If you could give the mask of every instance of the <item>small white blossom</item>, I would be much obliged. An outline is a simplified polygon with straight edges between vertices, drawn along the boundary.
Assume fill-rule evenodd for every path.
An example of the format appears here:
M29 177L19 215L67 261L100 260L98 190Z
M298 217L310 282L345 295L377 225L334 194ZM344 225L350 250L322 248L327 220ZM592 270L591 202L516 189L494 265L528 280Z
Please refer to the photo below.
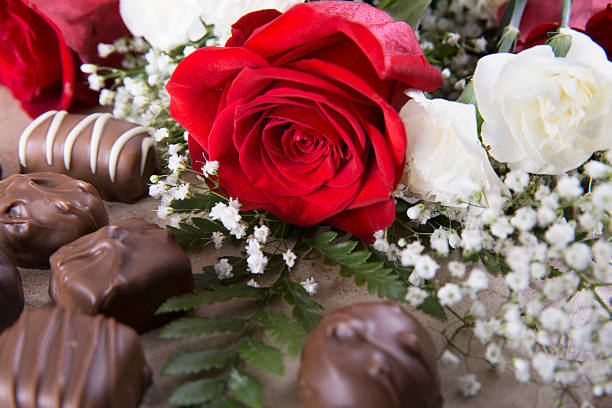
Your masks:
M593 244L592 251L596 264L600 266L604 266L609 264L612 257L612 244L600 240Z
M153 135L155 141L159 143L160 142L169 137L169 132L167 128L158 128L160 129L156 129Z
M480 340L482 344L487 344L491 339L496 332L500 330L501 326L499 320L495 319L488 320L476 320L475 324L474 333L475 337Z
M175 200L183 200L188 197L190 185L188 183L184 183L179 186L175 191L173 195Z
M472 270L468 279L463 285L473 294L477 293L488 288L488 278L486 273L481 269L476 268Z
M159 181L159 182L150 185L149 188L149 195L154 198L160 198L162 195L166 190L167 185L163 181Z
M260 285L254 280L256 279L251 278L250 280L245 283L248 285L248 286L256 288L260 288Z
M514 232L514 228L510 224L508 218L504 216L497 218L497 220L491 225L490 229L492 234L497 237L505 240L508 236Z
M183 146L179 144L169 144L168 147L168 153L171 157L172 156L176 155L182 150Z
M95 74L90 74L87 79L88 79L89 84L89 88L95 91L99 91L103 88L105 84L105 80L102 76Z
M466 267L464 263L456 261L451 261L447 265L452 277L459 279L462 279L464 276L466 271Z
M443 79L449 79L451 76L451 70L449 68L445 68L441 71L441 75Z
M112 44L99 43L97 46L97 50L98 54L101 58L105 58L116 51L116 46Z
M546 265L542 263L538 262L535 262L530 265L530 274L533 280L534 279L543 279L546 275L548 271L548 269Z
M407 217L413 220L417 219L420 216L424 209L424 205L422 204L417 204L417 205L410 207L407 211Z
M583 193L583 189L580 185L580 181L575 177L569 177L565 176L559 178L557 182L556 190L560 196L567 199L571 199L579 196Z
M218 279L222 280L231 278L234 276L232 272L233 268L231 264L229 264L229 262L227 258L223 258L219 260L219 261L215 266L214 264L214 269L217 274Z
M185 169L185 165L186 157L179 155L173 154L175 155L170 156L168 160L168 164L167 165L168 169L175 173L180 170L184 170Z
M440 365L444 368L450 369L454 369L457 368L460 362L459 358L453 354L453 353L448 350L445 350L441 356L440 359Z
M191 45L188 45L184 47L183 51L183 55L186 57L188 56L197 50L197 48Z
M182 218L180 214L172 214L174 215L170 215L167 220L168 225L175 228L179 228L180 223L182 220Z
M606 184L601 184L595 187L592 192L592 201L596 208L612 213L612 183L604 183Z
M534 368L542 378L546 381L551 381L553 378L555 370L557 366L557 358L549 354L542 353L536 353L532 359L532 364Z
M224 238L225 237L223 233L219 231L216 231L212 233L212 238L214 246L216 249L220 249L222 247L222 243Z
M539 227L543 228L549 225L557 219L557 215L555 211L549 207L545 206L540 206L537 211L537 222Z
M609 166L599 161L591 160L584 165L584 169L587 175L588 175L593 179L598 179L603 178L606 174L612 170Z
M440 301L440 304L444 306L451 306L457 303L462 300L461 290L459 286L453 283L447 283L437 291L437 295Z
M533 208L529 207L520 207L515 213L511 220L511 224L518 229L522 231L529 231L536 225L537 219L537 212Z
M462 245L465 250L470 251L479 251L482 249L482 245L483 239L481 231L477 229L466 229L462 231L461 239Z
M426 291L416 287L410 287L407 292L405 299L411 306L416 307L420 306L429 295Z
M488 362L493 365L498 365L503 362L503 357L501 348L495 343L490 343L487 347L485 353L485 357Z
M315 277L310 277L304 281L300 282L301 286L305 289L309 296L311 296L315 295L317 290L318 284L314 278Z
M540 315L540 319L542 326L548 330L555 332L567 333L571 326L571 323L567 314L563 311L555 307L551 307L545 308Z
M561 222L562 223L557 223L548 228L545 234L545 239L552 245L560 249L565 248L567 244L574 240L574 229L571 225L567 223Z
M98 72L97 71L97 66L93 64L91 64L85 63L87 64L82 64L80 67L80 71L86 74L90 74Z
M529 361L522 359L516 358L512 360L515 371L515 375L518 381L525 383L530 380L530 372L529 367L530 369Z
M591 254L589 246L583 243L573 243L563 252L564 258L568 265L569 266L577 270L581 271L587 268L591 259Z
M166 219L168 215L170 215L172 210L169 206L163 205L159 205L157 211L157 217L161 219Z
M108 89L102 89L99 96L99 104L103 106L109 106L113 104L116 94L117 93Z
M447 234L446 230L443 228L437 228L430 237L430 244L431 248L435 250L439 255L443 256L447 256L449 253L449 248Z
M484 37L480 37L474 41L474 47L476 51L482 53L486 51L487 44L488 44L486 39Z
M505 177L504 182L510 189L518 193L522 192L529 183L529 174L521 170L514 170L507 173Z
M204 176L208 176L212 175L217 174L217 173L219 166L219 162L215 160L216 161L206 161L204 165L202 167L202 172Z
M295 261L297 258L296 254L290 249L287 250L287 251L283 253L283 259L288 267L291 268L295 265Z
M254 229L254 236L256 240L262 244L265 244L270 233L270 232L269 228L265 225L261 225L263 226L255 226Z
M464 397L475 396L482 387L481 383L477 381L475 374L469 374L464 376L463 376L458 379L458 387L460 391Z
M414 271L417 275L426 280L433 279L435 276L436 272L439 268L439 264L428 255L423 255L418 257L414 266Z
M388 240L387 242L385 230L379 230L374 233L374 236L375 240L373 244L373 248L378 251L385 253L388 251L390 246Z
M424 248L420 242L416 241L404 247L400 253L400 261L403 266L414 266L416 263L420 255Z

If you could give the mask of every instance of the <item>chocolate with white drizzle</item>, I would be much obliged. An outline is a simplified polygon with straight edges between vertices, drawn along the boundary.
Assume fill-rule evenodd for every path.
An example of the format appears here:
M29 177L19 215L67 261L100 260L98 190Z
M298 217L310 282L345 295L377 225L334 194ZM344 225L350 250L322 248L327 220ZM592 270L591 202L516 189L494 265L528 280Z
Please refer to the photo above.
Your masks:
M142 197L147 191L149 178L154 171L155 154L153 148L154 141L145 128L125 121L114 119L107 113L95 113L88 115L69 114L65 111L48 111L37 118L28 125L20 137L18 153L21 171L25 173L45 171L65 174L91 183L105 200L131 203Z
M18 266L43 269L49 268L49 256L60 247L84 235L97 230L108 223L108 217L103 203L98 193L89 183L61 174L47 173L15 174L0 182L0 247Z
M304 346L299 375L300 396L304 408L440 408L443 402L440 391L440 380L437 370L434 345L426 330L396 302L374 302L357 304L340 310L327 316L312 330Z
M15 324L0 335L0 406L4 408L137 408L151 379L151 371L146 363L138 335L130 328L100 315L94 317L71 312L60 308L26 310Z

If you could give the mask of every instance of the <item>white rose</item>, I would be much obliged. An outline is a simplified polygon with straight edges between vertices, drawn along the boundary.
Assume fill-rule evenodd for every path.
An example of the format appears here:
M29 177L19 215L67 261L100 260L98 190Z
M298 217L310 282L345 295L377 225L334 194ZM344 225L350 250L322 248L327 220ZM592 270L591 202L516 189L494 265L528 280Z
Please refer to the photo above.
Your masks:
M202 10L202 0L120 0L120 14L126 26L134 36L143 37L154 47L164 51L168 51L190 41L197 41L206 34L206 29L200 17Z
M605 52L587 36L565 28L562 33L572 36L572 44L566 58L555 58L551 47L544 45L533 47L517 54L500 53L486 56L479 60L474 76L474 87L479 110L484 120L481 136L485 145L491 146L490 154L498 161L509 163L510 168L538 174L560 174L578 167L596 151L612 148L612 64L607 60Z
M487 156L478 139L475 110L474 106L440 99L427 100L422 92L412 90L407 93L412 99L403 106L400 112L400 116L404 122L407 136L407 158L406 171L402 180L412 193L426 200L438 202L450 206L458 206L462 203L473 201L469 198L476 189L485 193L506 191L505 187L492 168Z
M167 51L189 42L197 41L207 33L204 24L214 24L214 33L219 39L219 44L224 44L231 35L231 25L244 15L253 11L264 9L276 9L283 12L295 4L303 2L302 0L120 0L120 12L123 20L127 27L134 36L142 36L154 47L163 51Z
M208 24L214 24L214 34L219 40L219 44L224 45L231 35L231 25L233 24L244 15L257 10L268 9L275 9L281 12L284 12L296 4L304 2L301 0L206 0L200 0L203 12L201 18Z

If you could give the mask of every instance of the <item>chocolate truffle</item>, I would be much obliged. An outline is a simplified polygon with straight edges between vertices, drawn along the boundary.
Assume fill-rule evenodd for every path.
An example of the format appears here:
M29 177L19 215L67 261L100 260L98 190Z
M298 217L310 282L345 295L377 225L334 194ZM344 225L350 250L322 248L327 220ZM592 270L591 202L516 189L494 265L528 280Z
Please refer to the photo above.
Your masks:
M194 289L190 261L183 249L174 242L172 233L157 226L139 219L128 219L101 229L64 246L50 257L52 275L49 291L52 298L61 306L74 311L93 314L102 313L130 326L141 332L164 323L172 316L163 315L155 316L155 311L167 298L190 292Z
M49 267L49 256L61 246L108 224L108 216L98 193L90 184L61 174L51 173L33 173L25 175L16 174L0 181L0 246L15 262L18 266L45 269Z
M98 190L103 199L111 201L133 202L147 193L149 178L154 171L155 156L153 147L154 141L145 128L125 121L113 119L109 113L97 113L86 115L69 114L65 111L49 111L35 119L21 134L18 153L22 173L45 171L61 173L89 182Z
M324 318L310 333L304 347L299 375L300 395L304 408L372 408L437 408L443 406L434 345L426 330L397 303L392 302L360 303L343 309Z
M23 310L24 302L23 288L20 276L14 265L6 255L0 251L0 333L16 321Z
M15 324L0 335L0 407L36 408L54 407L69 408L136 408L143 394L150 382L151 372L145 361L138 335L135 331L101 315L93 316L78 314L58 308L48 309L26 310Z

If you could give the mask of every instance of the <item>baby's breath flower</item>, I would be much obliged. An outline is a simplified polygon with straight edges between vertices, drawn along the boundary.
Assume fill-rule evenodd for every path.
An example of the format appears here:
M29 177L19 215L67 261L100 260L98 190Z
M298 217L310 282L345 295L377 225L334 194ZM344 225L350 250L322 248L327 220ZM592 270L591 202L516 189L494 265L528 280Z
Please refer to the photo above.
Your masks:
M87 79L88 79L89 84L89 88L95 91L99 91L103 88L105 84L105 80L102 76L95 74L90 74Z
M462 300L461 290L459 286L453 283L446 283L443 287L438 290L437 295L440 301L440 304L444 306L451 306L457 303Z
M451 352L449 350L445 350L441 356L440 359L440 365L444 368L450 369L454 369L457 368L460 362L459 358Z
M221 249L223 240L225 237L223 233L219 231L216 231L212 233L212 236L213 244L216 249Z
M411 306L416 307L420 306L429 295L426 291L416 287L410 287L407 292L405 299Z
M214 269L217 274L218 279L222 280L231 278L235 275L232 274L233 268L231 264L229 264L229 260L227 258L223 258L219 260L219 261L215 266L214 264Z
M465 398L466 397L475 396L482 387L481 383L477 381L475 374L469 374L463 376L459 378L457 383L459 390Z
M283 253L283 259L288 267L291 268L295 265L295 262L297 258L296 254L290 249L287 250L287 251Z
M262 244L265 244L270 233L270 229L265 225L260 225L262 226L255 226L254 229L254 236L256 240Z
M250 280L245 283L248 285L248 286L256 288L260 288L260 285L254 280L256 279L251 278Z
M504 182L510 189L518 193L522 192L529 183L529 176L526 172L519 170L515 170L506 174Z
M111 44L99 43L97 46L97 50L98 54L101 58L105 58L116 51L117 51L117 47L115 45Z
M311 296L315 295L317 290L318 284L314 278L315 277L310 277L304 281L300 282L300 283L304 289L305 289L309 296Z
M452 277L459 279L461 279L465 276L466 266L462 262L454 261L450 261L447 265Z

